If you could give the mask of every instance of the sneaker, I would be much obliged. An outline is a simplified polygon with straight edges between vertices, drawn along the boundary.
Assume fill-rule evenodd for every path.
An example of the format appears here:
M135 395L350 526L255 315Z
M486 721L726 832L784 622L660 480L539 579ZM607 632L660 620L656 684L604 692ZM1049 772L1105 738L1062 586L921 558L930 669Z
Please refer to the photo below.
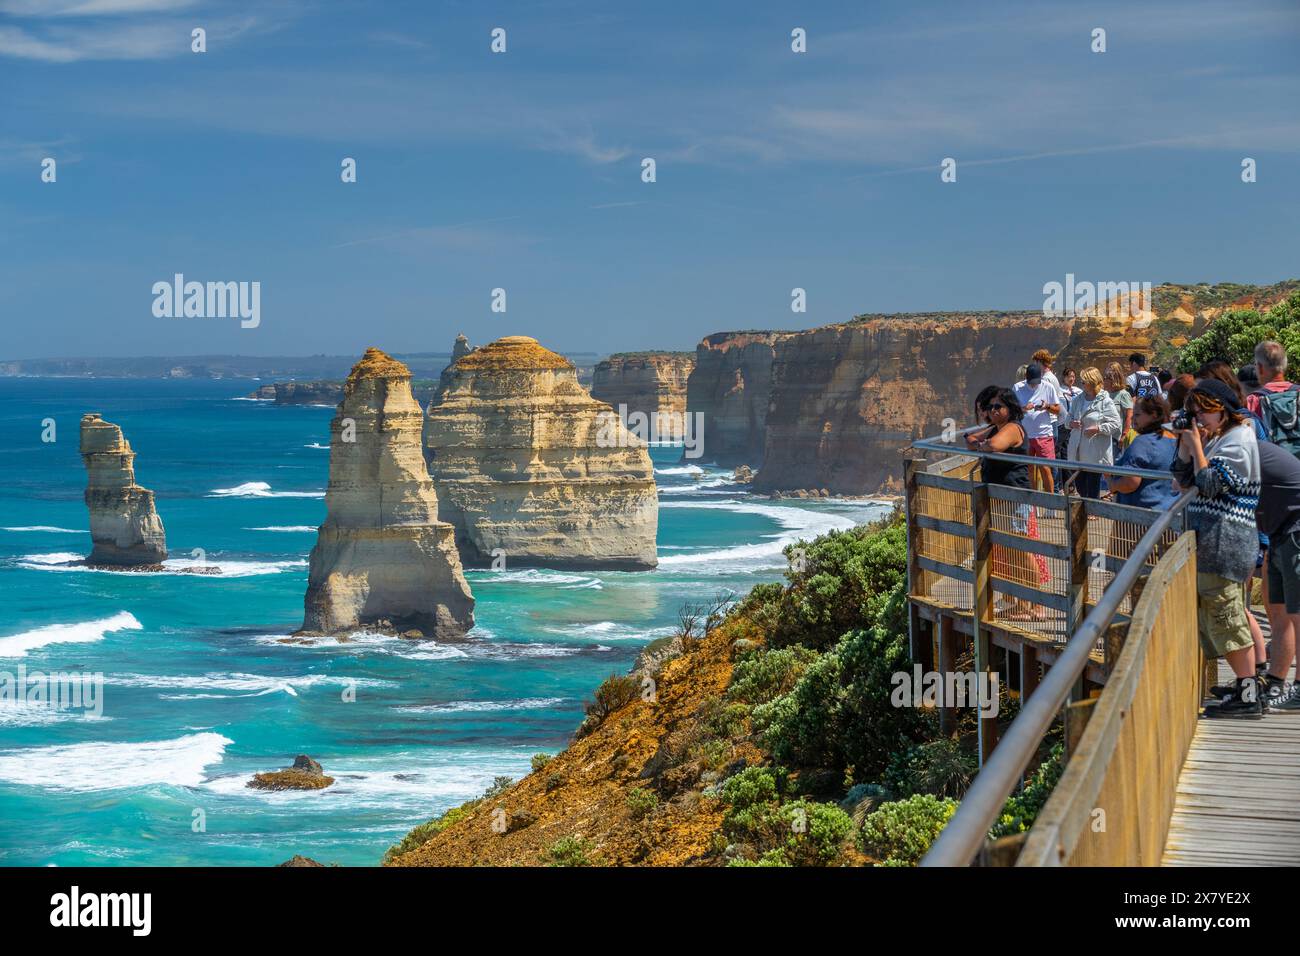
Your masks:
M1217 705L1210 705L1205 708L1204 717L1214 719L1263 719L1266 709L1261 699L1263 695L1259 678L1248 677L1238 680L1236 689L1228 695Z
M1268 708L1271 713L1300 713L1300 685L1288 683L1284 693L1275 699L1269 694L1268 699Z
M1237 687L1236 682L1225 685L1213 685L1210 689L1210 695L1218 700L1221 700L1234 693Z

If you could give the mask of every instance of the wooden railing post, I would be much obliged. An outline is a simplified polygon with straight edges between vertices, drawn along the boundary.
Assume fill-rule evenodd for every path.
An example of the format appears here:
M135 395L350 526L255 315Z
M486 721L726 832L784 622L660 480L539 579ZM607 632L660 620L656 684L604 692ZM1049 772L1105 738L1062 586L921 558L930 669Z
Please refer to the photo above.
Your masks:
M923 468L923 460L909 456L904 462L904 498L908 561L907 574L909 596L920 594L923 571L918 562L919 544L917 537L916 510L918 491L916 473ZM912 660L920 662L919 645L922 639L919 615L915 602L909 600L908 624L909 628L909 652Z
M1092 557L1088 550L1088 518L1085 498L1072 496L1067 498L1070 553L1069 566L1069 588L1070 610L1066 617L1066 631L1067 639L1075 633L1086 616L1089 591L1089 571ZM1082 674L1070 698L1076 701L1084 698L1084 682Z
M940 618L937 672L946 679L947 675L956 671L957 639L954 619L947 613ZM946 706L939 707L939 719L940 733L951 734L956 727L956 709L945 699Z
M991 526L991 509L987 483L980 481L971 486L971 508L975 532L973 569L974 573L972 601L972 630L975 661L974 668L977 673L991 670L991 636L986 623L991 619L994 596L992 584L992 546L989 534ZM997 732L996 717L977 717L980 766L987 760L996 744Z

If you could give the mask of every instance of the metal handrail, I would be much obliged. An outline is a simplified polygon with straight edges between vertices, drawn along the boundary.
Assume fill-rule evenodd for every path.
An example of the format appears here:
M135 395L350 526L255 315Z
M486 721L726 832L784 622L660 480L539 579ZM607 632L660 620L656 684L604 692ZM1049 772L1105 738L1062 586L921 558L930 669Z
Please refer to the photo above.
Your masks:
M1005 803L1017 785L1050 726L1088 662L1097 640L1105 633L1124 598L1147 568L1146 560L1172 522L1198 492L1189 489L1151 524L1098 602L1072 636L1033 694L1029 696L962 800L958 809L921 862L921 866L967 866L972 862Z
M941 435L912 442L912 447L924 450L950 455L958 455L1017 463L1025 463L1037 467L1058 469L1064 471L1084 471L1117 476L1129 476L1157 480L1172 480L1173 473L1122 466L1083 462L1070 459L1052 459L1007 453L977 451L960 446L951 441L945 441ZM957 432L958 436L989 426L973 426Z

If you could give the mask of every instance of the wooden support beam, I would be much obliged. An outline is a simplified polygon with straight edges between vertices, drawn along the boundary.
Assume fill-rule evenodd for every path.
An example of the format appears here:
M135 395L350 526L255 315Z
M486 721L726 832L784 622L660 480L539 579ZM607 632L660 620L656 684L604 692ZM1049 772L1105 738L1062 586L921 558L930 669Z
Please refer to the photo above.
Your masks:
M1040 679L1040 668L1037 649L1032 643L1027 642L1020 648L1020 685L1021 707L1038 686Z
M1075 751L1091 716L1096 703L1096 697L1067 704L1065 711L1065 750L1067 758Z
M1085 498L1073 496L1069 501L1068 524L1069 543L1071 554L1069 561L1069 584L1068 593L1070 605L1066 620L1066 633L1071 636L1075 634L1087 613L1086 601L1088 594L1089 563L1092 557L1088 549L1088 517ZM1082 674L1072 694L1072 700L1080 700L1084 695Z
M973 572L972 628L975 660L974 667L977 672L990 670L992 666L990 632L986 624L991 618L994 597L992 583L992 544L989 533L991 526L991 511L988 484L981 482L974 485L971 492L973 521L975 529ZM978 749L981 769L996 745L997 733L996 718L977 717Z
M947 674L955 672L959 646L954 620L950 615L944 615L940 620L938 644L938 673L946 678ZM939 709L939 718L940 732L949 735L953 733L957 723L955 706L944 706Z

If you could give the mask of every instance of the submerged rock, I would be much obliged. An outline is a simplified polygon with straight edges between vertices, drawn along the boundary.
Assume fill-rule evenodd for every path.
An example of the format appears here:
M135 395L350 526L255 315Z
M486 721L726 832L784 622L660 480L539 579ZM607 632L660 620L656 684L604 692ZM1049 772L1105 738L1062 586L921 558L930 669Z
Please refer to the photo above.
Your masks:
M465 354L450 369L450 381L441 401L430 405L425 428L426 456L445 518L454 524L461 556L467 565L484 566L501 557L505 566L641 570L656 567L657 498L652 465L644 444L629 433L609 406L592 398L579 383L573 363L525 336L509 336Z
M326 498L327 516L311 554L303 632L337 634L369 626L412 636L445 638L459 637L473 625L473 601L456 549L452 524L439 520L439 501L424 465L420 443L422 414L411 393L409 369L377 349L370 348L352 370L331 428L330 478Z
M84 498L89 511L92 551L86 560L87 565L158 570L167 555L164 527L155 509L153 492L136 484L133 465L135 455L118 426L103 420L99 413L88 413L82 417L80 427L80 451L89 477Z
M296 854L288 860L277 865L277 867L324 867L324 865L310 858L299 854Z
M324 774L320 764L307 755L297 755L292 768L276 771L256 774L246 786L250 788L269 790L310 790L323 789L333 784L334 778Z

